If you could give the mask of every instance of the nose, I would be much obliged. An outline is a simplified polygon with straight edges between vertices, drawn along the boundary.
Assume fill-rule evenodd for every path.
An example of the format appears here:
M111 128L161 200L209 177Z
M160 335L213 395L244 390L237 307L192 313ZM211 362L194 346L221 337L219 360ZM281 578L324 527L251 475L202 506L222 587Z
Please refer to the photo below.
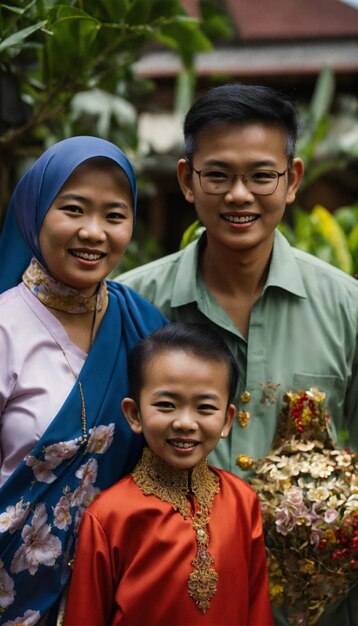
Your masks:
M226 193L225 199L228 203L233 202L240 203L252 202L254 201L254 197L247 187L246 184L244 175L238 175L232 184L231 189Z
M79 239L94 242L104 242L106 238L106 234L103 227L103 223L101 219L97 217L88 217L81 225L78 233Z
M192 432L196 431L198 427L197 422L195 416L192 411L188 410L182 410L176 417L173 423L173 430L180 430L184 432Z

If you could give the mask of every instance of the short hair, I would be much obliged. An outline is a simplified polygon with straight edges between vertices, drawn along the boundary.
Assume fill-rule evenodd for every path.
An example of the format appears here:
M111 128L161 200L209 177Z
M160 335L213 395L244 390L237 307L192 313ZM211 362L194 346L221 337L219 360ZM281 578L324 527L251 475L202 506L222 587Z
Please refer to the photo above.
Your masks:
M131 396L139 405L140 393L145 383L144 372L145 366L152 358L161 353L171 351L185 351L200 358L215 362L222 362L226 364L228 372L228 405L233 401L238 382L238 366L230 350L219 334L209 326L203 323L185 322L172 322L148 335L139 341L129 353L128 364L129 390Z
M228 83L223 85L213 88L195 102L186 115L184 122L184 133L185 155L188 162L192 165L192 158L197 146L197 142L200 137L207 129L225 124L262 123L268 126L275 126L287 131L287 143L286 150L290 165L295 154L297 137L300 124L298 113L292 101L279 92L269 87L257 85L248 85L237 83Z

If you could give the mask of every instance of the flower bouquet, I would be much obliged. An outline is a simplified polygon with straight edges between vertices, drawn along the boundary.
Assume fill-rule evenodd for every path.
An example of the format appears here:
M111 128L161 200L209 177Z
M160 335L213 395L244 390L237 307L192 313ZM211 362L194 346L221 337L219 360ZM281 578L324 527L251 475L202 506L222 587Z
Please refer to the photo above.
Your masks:
M285 395L278 431L269 454L255 463L252 484L257 491L261 502L266 540L271 599L275 605L286 604L290 622L296 626L315 624L325 609L344 598L358 579L358 455L339 449L330 437L328 429L329 418L324 405L325 394L312 387L309 391L296 393L290 392Z

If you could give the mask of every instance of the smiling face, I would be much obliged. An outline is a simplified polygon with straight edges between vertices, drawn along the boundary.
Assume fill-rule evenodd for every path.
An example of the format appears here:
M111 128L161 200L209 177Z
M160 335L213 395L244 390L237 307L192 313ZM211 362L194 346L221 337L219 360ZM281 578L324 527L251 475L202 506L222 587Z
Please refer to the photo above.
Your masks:
M175 350L158 353L145 363L143 373L144 384L140 392L139 408L132 398L124 398L122 408L133 431L143 434L150 449L165 462L178 469L187 470L193 468L213 450L221 436L228 436L235 411L234 405L228 405L229 381L228 367L224 361L210 360L191 353Z
M255 195L248 190L241 178L237 178L230 191L221 195L211 195L204 192L201 187L199 177L183 159L178 162L178 176L181 187L187 201L194 203L198 217L207 229L208 246L215 245L242 251L260 247L270 250L272 246L274 229L282 219L286 205L293 202L303 173L302 161L295 159L289 171L280 177L276 191L270 195ZM206 130L198 140L194 151L192 166L199 171L205 169L222 171L229 175L254 171L273 170L283 172L288 166L286 147L287 137L282 128L255 123L232 125L225 124Z
M96 291L98 283L112 271L123 255L131 239L133 227L133 202L130 184L123 170L117 165L109 161L99 164L89 160L77 167L64 185L47 212L40 231L39 244L44 259L52 275L62 282L81 291L85 295L92 295Z

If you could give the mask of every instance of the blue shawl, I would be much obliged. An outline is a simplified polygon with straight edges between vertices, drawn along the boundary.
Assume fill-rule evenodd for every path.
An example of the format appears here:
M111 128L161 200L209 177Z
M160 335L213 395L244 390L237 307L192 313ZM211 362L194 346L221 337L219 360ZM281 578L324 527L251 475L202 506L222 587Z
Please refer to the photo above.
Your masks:
M0 624L22 619L32 624L39 623L55 624L58 602L69 580L77 530L83 511L98 493L132 470L141 453L142 439L131 432L121 412L121 399L128 394L127 354L139 339L165 323L163 316L150 304L130 289L108 280L109 306L79 377L86 403L88 442L81 446L81 398L78 383L74 386L62 407L31 452L0 489L0 585L5 591L0 597ZM107 156L117 162L125 171L130 181L134 199L136 194L134 173L129 162L120 150L108 142L96 138L78 137L61 142L46 152L20 181L15 190L0 243L1 253L6 249L10 252L10 261L1 257L1 265L8 272L3 282L11 286L20 278L33 254L41 261L37 240L42 221L54 198L75 167L91 156ZM13 218L17 215L19 227ZM14 254L20 248L21 254Z

